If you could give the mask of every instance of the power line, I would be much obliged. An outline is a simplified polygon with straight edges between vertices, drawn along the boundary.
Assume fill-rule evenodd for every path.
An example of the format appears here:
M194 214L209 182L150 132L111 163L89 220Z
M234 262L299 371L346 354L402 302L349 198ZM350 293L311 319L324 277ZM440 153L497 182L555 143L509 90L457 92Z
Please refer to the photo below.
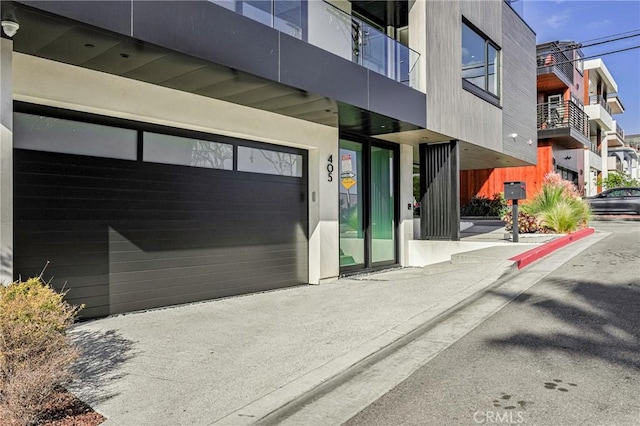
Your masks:
M630 35L629 36L621 37L609 40L593 43L585 45L581 43L577 45L581 48L586 48L594 46L603 44L617 41L626 39L640 36L640 33L636 34Z
M620 33L610 35L592 39L581 41L583 42L578 42L578 44L585 43L598 40L605 39L611 37L616 37L622 35L628 34L634 32L640 31L640 29L635 29L637 30L632 30Z
M608 43L622 40L626 39L640 36L640 33L635 34L604 41L589 44L575 43L570 44L568 47L562 49L558 49L556 53L562 53L573 50L587 48ZM640 31L640 30L633 30L636 31ZM592 40L597 40L596 38ZM606 36L611 37L613 36Z
M623 49L616 50L614 51L606 52L577 59L558 62L552 64L539 66L538 68L543 68L565 64L572 63L579 61L585 60L586 59L599 58L599 57L631 50L640 48L640 45L635 46Z

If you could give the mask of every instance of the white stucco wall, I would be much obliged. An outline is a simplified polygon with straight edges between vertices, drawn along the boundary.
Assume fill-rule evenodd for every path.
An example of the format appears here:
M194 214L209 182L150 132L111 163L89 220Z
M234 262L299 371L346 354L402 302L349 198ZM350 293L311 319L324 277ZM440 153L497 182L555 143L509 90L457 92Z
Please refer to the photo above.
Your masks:
M402 266L408 266L408 244L409 240L413 240L414 234L413 201L413 147L409 145L400 145L400 199L399 236L400 240L399 249L399 258Z
M12 133L13 125L12 82L12 59L13 41L0 37L0 284L13 282L13 148L13 137Z

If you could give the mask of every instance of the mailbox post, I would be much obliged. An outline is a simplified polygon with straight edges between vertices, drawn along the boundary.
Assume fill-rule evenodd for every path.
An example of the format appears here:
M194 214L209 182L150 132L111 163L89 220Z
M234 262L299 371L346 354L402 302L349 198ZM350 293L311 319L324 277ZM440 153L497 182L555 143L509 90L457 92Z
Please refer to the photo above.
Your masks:
M504 182L504 192L506 200L512 200L512 212L513 226L512 228L513 242L518 242L519 223L518 216L518 200L526 199L526 183L519 181L512 182Z

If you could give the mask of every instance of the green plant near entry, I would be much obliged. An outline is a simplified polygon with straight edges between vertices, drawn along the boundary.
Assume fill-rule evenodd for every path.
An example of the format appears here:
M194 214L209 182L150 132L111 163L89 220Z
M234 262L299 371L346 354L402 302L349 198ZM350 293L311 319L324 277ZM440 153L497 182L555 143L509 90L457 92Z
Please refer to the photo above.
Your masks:
M549 208L539 213L539 217L542 224L546 227L560 233L568 233L576 230L581 224L585 222L583 218L585 214L581 206L583 200L561 199L558 203Z
M65 384L71 379L70 367L79 354L67 335L67 330L73 323L81 307L73 307L63 300L63 294L58 293L38 277L12 283L6 286L0 285L0 424L30 425L38 423L47 403L56 389Z
M573 183L562 179L560 175L552 172L545 175L543 182L542 191L535 196L530 202L522 205L522 212L529 215L533 216L537 219L540 226L554 232L561 233L568 233L580 228L586 227L591 215L589 205L583 200L582 200L577 189Z
M480 195L476 195L470 199L469 203L461 208L461 216L468 216L493 217L500 217L507 211L507 203L502 193L495 193L492 197L488 197Z
M548 229L541 226L540 221L536 217L526 213L522 211L519 211L518 216L518 232L522 234L531 233L547 233L550 231ZM505 223L505 231L510 232L513 230L513 226L512 211L507 211L502 217L502 219Z
M601 186L605 189L609 189L621 187L640 187L640 180L633 178L628 174L617 171L613 171L608 173L607 177L603 180L600 176L597 180L597 185Z

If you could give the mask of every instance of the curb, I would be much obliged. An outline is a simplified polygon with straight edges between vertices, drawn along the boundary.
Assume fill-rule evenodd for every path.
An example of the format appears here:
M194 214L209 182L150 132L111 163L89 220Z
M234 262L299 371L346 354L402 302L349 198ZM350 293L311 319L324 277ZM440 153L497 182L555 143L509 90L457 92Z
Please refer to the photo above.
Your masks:
M344 354L311 371L275 390L211 423L222 426L259 425L274 425L317 397L329 391L345 381L353 377L365 368L379 361L404 346L442 321L468 306L503 282L506 277L517 271L513 261L503 260L488 276L479 278L477 282L439 304L427 307L424 311Z
M591 218L592 221L640 221L640 215L592 215Z
M585 228L551 241L540 246L520 254L509 259L515 262L518 269L520 269L562 247L595 233L595 228Z
M596 229L586 228L547 243L502 262L490 276L484 277L464 291L449 298L447 303L430 307L423 312L385 332L377 337L313 370L252 402L216 420L211 424L222 425L275 425L303 406L361 372L366 367L374 364L428 331L444 320L464 309L511 278L519 269L560 248L594 233Z

